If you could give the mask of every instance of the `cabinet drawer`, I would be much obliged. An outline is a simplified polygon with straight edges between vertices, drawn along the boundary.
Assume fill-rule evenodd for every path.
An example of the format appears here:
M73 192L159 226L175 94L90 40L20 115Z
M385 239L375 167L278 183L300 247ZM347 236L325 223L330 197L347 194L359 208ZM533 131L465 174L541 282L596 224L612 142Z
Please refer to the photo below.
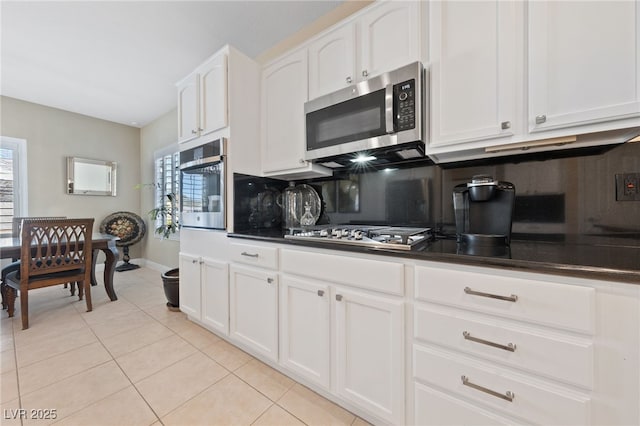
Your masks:
M281 254L281 266L283 272L291 273L341 284L358 287L398 295L404 295L404 265L400 263L319 253L315 252L297 251L282 249Z
M232 261L266 268L277 269L278 267L278 248L253 245L241 244L230 244L230 257Z
M429 301L476 310L482 312L557 327L589 334L594 333L595 307L595 289L573 285L546 282L480 273L419 266L416 270L415 279L415 297L419 300Z
M485 364L478 363L449 353L414 345L414 373L416 378L472 400L535 424L582 425L589 424L589 407L590 399L585 395L552 385L527 379L520 375Z
M415 413L415 417L414 424L428 426L450 426L471 425L475 426L494 425L507 425L514 424L512 421L501 418L491 413L471 404L462 401L423 385L419 383L415 383L415 401L414 405Z
M416 338L506 364L507 365L587 388L593 390L593 342L588 339L580 339L555 333L548 333L506 324L504 320L480 318L458 312L451 309L447 310L421 306L415 308L414 327Z

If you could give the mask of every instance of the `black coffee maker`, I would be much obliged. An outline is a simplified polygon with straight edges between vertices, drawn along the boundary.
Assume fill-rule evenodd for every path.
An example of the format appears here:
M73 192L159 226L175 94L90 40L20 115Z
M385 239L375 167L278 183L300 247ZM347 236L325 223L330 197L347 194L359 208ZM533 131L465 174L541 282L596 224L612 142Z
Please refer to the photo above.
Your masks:
M495 181L490 175L477 175L472 177L471 182L458 185L454 187L453 194L454 209L456 224L457 241L471 250L475 247L508 247L511 239L512 220L515 200L515 186L510 182Z

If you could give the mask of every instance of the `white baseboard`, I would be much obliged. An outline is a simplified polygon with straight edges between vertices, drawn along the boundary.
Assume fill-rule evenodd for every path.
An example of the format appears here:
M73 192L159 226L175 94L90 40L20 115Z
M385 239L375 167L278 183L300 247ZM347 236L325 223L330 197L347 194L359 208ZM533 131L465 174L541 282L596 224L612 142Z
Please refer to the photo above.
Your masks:
M168 266L167 266L151 261L147 259L138 259L140 260L139 264L147 268L155 270L159 272L163 273L173 268Z
M142 258L138 258L136 259L131 259L130 262L131 263L151 269L155 270L159 272L163 273L173 268ZM104 262L100 262L96 264L95 271L98 272L103 272L105 267ZM125 262L119 261L116 266L116 267L121 265Z

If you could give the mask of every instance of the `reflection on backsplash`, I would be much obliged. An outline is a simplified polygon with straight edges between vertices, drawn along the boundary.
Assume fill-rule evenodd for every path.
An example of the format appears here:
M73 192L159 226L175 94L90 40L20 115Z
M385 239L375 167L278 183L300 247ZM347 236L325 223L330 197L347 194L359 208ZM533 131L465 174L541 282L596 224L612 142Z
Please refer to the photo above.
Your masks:
M451 234L455 233L452 191L456 185L470 181L473 175L488 174L499 180L514 183L516 190L516 200L513 228L514 235L534 234L546 238L562 238L566 235L590 235L625 238L625 244L640 245L640 202L615 200L615 173L640 172L640 143L627 143L603 153L545 160L520 161L517 156L498 164L477 165L444 169L434 165L386 171L375 171L352 175L296 182L311 184L321 197L323 206L321 221L339 224L376 224L428 226ZM271 179L234 175L236 212L234 219L237 229L242 226L249 227L279 226L279 222L271 217L276 212L260 193L271 187L281 191L288 183ZM253 212L260 220L249 222Z

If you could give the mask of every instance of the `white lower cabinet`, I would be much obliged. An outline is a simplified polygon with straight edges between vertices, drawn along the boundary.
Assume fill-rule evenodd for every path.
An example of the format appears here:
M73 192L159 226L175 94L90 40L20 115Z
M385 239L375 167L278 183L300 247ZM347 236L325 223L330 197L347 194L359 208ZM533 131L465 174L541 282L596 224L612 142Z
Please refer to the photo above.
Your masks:
M213 330L225 335L229 335L229 268L227 262L221 262L203 257L201 266L202 300L202 322Z
M334 325L336 366L336 390L339 395L392 424L404 424L404 300L367 294L338 287L335 291L335 317Z
M282 249L280 253L281 276L280 318L281 364L314 383L319 385L385 423L405 424L404 297L404 265L379 257L363 257L341 256L331 251L312 251Z
M272 361L278 361L278 272L242 266L231 264L230 269L230 337L251 348Z
M187 315L197 320L201 320L201 303L202 299L201 294L200 263L200 257L182 253L180 253L179 258L180 282L179 290L180 310Z
M202 323L213 330L227 336L229 328L229 292L228 263L184 253L180 253L180 310L192 318Z
M494 269L424 262L416 265L413 310L413 423L418 424L498 424L509 423L578 425L639 424L640 376L640 286Z
M309 380L327 389L330 387L330 357L331 353L330 330L330 293L329 286L323 283L301 279L293 276L283 275L280 285L280 360L281 364Z

